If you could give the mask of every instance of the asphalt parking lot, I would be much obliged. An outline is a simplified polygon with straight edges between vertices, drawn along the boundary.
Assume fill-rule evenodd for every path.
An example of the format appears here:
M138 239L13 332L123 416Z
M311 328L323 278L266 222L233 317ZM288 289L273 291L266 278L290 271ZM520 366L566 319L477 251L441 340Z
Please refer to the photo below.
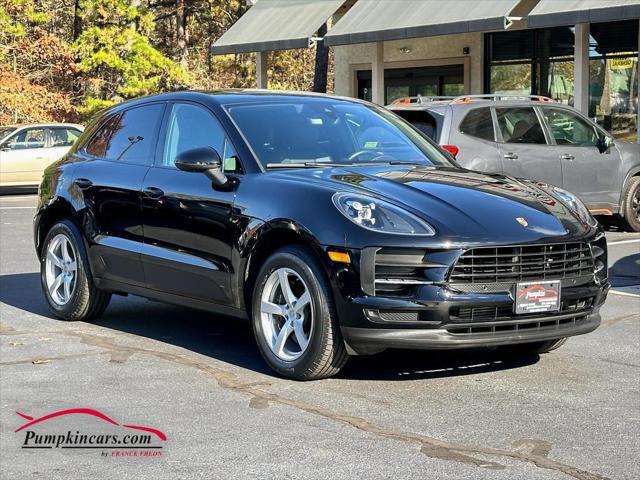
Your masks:
M549 355L514 358L498 352L444 353L389 351L376 356L352 358L340 375L329 380L301 383L274 377L259 357L248 323L131 297L115 297L103 317L94 323L68 323L52 319L41 295L31 230L34 195L0 197L0 476L4 479L40 478L53 479L117 478L121 479L282 478L624 479L640 479L640 234L608 231L610 272L614 289L602 311L603 324L596 332L569 340L565 346ZM92 408L121 423L152 427L167 434L160 455L146 457L112 456L95 449L23 449L24 434L14 431L26 422L16 411L35 418L69 408ZM57 419L68 429L103 428L103 421L88 415Z

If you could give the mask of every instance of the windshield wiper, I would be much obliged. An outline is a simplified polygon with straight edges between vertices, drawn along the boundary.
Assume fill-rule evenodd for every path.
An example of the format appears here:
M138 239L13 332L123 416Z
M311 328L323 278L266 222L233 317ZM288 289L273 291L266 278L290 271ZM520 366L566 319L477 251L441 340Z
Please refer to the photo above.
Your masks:
M324 162L302 162L298 163L267 163L266 166L267 169L292 168L305 168L328 167L345 167L354 165L352 164L347 164Z

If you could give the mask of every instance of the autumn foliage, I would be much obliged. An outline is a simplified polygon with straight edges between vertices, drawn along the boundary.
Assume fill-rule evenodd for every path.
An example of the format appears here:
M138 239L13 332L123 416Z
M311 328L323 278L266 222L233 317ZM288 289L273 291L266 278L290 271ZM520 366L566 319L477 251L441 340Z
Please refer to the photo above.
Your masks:
M156 92L186 88L213 89L255 86L255 63L251 54L228 55L215 57L210 54L211 45L247 10L246 2L237 0L4 0L0 4L0 124L45 121L83 121L97 110L127 99ZM307 90L312 86L315 51L311 49L278 52L271 57L269 75L272 88Z

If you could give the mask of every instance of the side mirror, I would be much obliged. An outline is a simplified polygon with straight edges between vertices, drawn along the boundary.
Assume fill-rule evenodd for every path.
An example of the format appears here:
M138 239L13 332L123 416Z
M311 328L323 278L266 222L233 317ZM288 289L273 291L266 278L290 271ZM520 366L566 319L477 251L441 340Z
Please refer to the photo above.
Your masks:
M207 147L188 150L179 154L175 160L175 166L182 171L203 173L210 178L215 187L222 187L226 186L229 180L222 170L222 162L218 152L213 148Z
M613 140L611 137L607 136L601 136L600 138L599 136L597 141L596 146L601 154L607 153L612 145L613 145Z

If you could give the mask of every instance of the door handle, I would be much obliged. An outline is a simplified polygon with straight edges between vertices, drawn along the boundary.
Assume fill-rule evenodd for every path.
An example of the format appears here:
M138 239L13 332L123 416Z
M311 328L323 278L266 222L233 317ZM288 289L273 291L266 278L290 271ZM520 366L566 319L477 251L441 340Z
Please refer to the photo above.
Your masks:
M506 159L513 160L518 159L518 155L513 153L514 152L509 152L505 154L502 156Z
M147 196L153 198L158 198L164 195L164 191L159 188L155 187L147 187L143 189L143 193Z
M571 161L575 159L575 156L570 154L563 154L561 157L561 159Z
M78 187L81 189L86 189L92 186L93 184L89 179L83 178L76 178L73 183Z

